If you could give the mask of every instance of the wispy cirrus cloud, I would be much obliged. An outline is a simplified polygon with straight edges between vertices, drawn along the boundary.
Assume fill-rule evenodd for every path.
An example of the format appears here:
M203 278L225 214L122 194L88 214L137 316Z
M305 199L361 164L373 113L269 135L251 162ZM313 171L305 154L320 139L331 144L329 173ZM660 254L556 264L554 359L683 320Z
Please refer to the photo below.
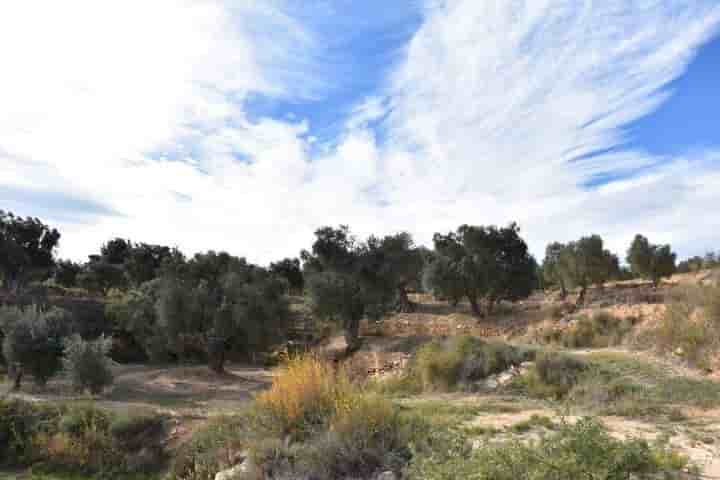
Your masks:
M591 0L431 1L381 10L380 1L361 7L317 0L300 9L288 2L157 1L151 2L72 2L63 5L29 2L1 6L0 51L5 73L0 85L0 186L7 191L55 192L53 196L14 194L21 215L42 211L65 232L61 254L81 258L114 234L179 246L189 252L212 248L229 250L260 262L295 253L309 243L313 229L323 224L348 223L361 233L408 230L427 243L434 231L448 230L462 223L521 223L537 254L546 242L598 231L620 250L637 230L676 244L684 253L707 247L719 237L695 229L698 214L708 228L720 225L720 216L703 207L720 199L720 152L695 152L681 158L656 158L637 150L626 150L624 126L656 108L670 93L666 86L683 72L699 47L717 31L720 9L710 1ZM63 201L57 191L91 203L82 221L62 210L74 205ZM252 108L258 95L270 107L260 114ZM393 38L384 50L372 41ZM332 129L317 121L332 117ZM323 115L320 108L342 113ZM379 70L368 76L365 67ZM409 42L397 48L398 38Z

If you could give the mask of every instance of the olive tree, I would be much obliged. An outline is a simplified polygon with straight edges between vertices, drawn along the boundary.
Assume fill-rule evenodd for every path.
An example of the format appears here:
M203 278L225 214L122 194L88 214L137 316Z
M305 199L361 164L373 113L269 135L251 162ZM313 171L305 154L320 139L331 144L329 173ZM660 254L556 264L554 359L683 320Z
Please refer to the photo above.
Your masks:
M434 293L456 301L460 294L468 300L474 315L481 316L487 313L492 313L493 307L498 301L505 300L513 301L526 298L537 284L536 273L536 263L528 251L527 243L519 236L520 228L514 223L506 227L461 225L456 231L445 234L436 233L433 238L436 258L428 264L426 281ZM485 303L485 310L481 309L481 303Z
M617 256L604 248L603 239L597 235L591 235L569 243L560 251L558 265L559 272L568 288L581 288L576 304L583 305L588 287L592 285L600 285L619 273L619 264Z
M204 339L209 365L214 371L223 372L226 354L229 349L235 349L254 357L255 353L264 351L276 344L283 338L291 318L286 295L287 286L285 280L274 275L265 269L223 252L197 255L183 266L178 264L166 272L160 281L155 310L159 330L165 337L170 349L183 336L198 336Z
M670 245L659 245L651 244L645 236L638 234L634 239L628 250L626 260L635 275L645 278L650 279L656 288L662 277L670 277L676 270L676 255L672 251Z
M15 379L15 388L19 389L22 381L23 371L31 374L35 383L42 386L61 369L61 360L63 349L63 339L71 333L73 324L71 315L67 311L55 308L44 312L35 306L23 309L7 307L0 309L0 328L4 333L2 348L5 359L12 368Z
M351 235L348 227L342 225L338 228L324 227L315 232L316 238L310 251L301 252L311 303L317 316L339 322L344 329L348 350L356 349L359 344L359 326L362 318L379 319L397 305L399 297L406 293L406 286L413 274L407 258L413 247L410 237L406 234L381 238L371 237L365 242L359 242Z

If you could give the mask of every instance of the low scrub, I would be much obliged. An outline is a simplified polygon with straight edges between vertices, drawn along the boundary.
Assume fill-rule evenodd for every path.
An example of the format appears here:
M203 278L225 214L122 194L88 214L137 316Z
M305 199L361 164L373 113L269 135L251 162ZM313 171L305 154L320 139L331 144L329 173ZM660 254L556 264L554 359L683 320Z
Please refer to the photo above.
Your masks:
M380 472L389 470L399 473L409 459L409 444L419 423L413 417L409 418L388 400L351 382L346 372L312 356L303 356L291 360L279 370L270 389L258 395L247 411L236 417L216 422L195 436L178 455L171 468L170 479L211 480L217 472L247 459L245 478L288 478L327 480L346 478L366 478Z
M60 471L72 473L122 475L127 473L157 471L165 460L162 444L164 433L153 436L145 436L142 441L128 442L127 425L136 421L123 420L120 424L118 418L109 412L87 405L58 406L38 405L20 401L0 402L0 465L11 467L29 467L50 471ZM153 425L163 424L162 419L153 419Z
M537 357L534 367L524 376L517 377L512 386L520 389L531 397L560 399L564 398L579 381L582 375L588 368L586 362L571 356L552 352L541 352Z
M525 443L514 441L486 445L482 448L473 449L463 435L449 431L437 431L432 433L427 440L414 446L413 460L406 472L406 478L422 480L452 480L460 478L471 478L481 480L550 479L558 480L595 479L615 479L688 478L687 472L694 469L686 458L662 446L650 444L642 440L619 440L611 437L601 423L591 418L584 418L573 424L562 424L557 431L547 435L535 442Z
M573 323L566 328L560 328L554 324L534 331L534 340L543 344L559 345L568 348L604 348L622 344L638 320L634 317L619 318L606 312L598 312L591 316L585 315L577 317Z
M409 370L403 375L378 385L382 391L396 393L400 392L415 393L422 391L439 391L472 390L477 387L479 381L535 358L536 350L528 348L515 346L500 342L489 342L472 336L459 336L443 340L436 340L423 345L415 354L410 364Z
M709 368L711 359L720 349L720 286L693 286L674 292L666 305L666 312L657 327L648 333L645 340L650 346L657 346L662 352L672 353L683 358L692 365L702 368Z

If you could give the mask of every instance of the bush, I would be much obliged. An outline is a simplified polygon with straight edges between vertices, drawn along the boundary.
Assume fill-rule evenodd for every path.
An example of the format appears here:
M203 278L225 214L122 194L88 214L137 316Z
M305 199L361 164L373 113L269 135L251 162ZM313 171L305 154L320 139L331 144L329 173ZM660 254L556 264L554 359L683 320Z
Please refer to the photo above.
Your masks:
M475 337L467 336L459 336L443 341L433 341L423 346L417 351L411 366L412 374L418 376L424 390L438 390L449 391L457 388L472 389L477 381L484 379L490 375L502 372L511 367L534 358L535 350L525 349L498 342L487 342Z
M598 312L591 317L583 316L577 319L576 323L571 327L563 332L561 339L563 346L570 348L603 348L620 344L627 333L632 329L635 319L631 318L622 319L614 316L606 312Z
M211 480L218 471L231 467L247 456L256 473L261 471L273 478L310 478L320 480L333 480L339 478L366 478L382 471L391 470L398 474L409 459L409 443L418 424L416 419L404 417L391 402L351 383L346 372L312 356L303 356L291 360L279 370L270 389L260 394L246 412L239 416L214 422L186 444L173 463L169 479Z
M445 431L433 432L428 441L414 446L413 461L405 473L408 479L437 480L468 478L483 480L549 479L557 480L596 479L663 478L684 478L684 470L691 468L688 459L662 446L653 446L642 440L617 440L610 436L600 422L590 418L584 418L573 424L563 424L558 432L542 437L539 441L526 444L513 440L476 449L469 448L467 439L459 434Z
M19 364L22 368L33 376L33 380L37 385L42 386L61 369L62 342L64 337L70 333L72 326L72 319L68 312L55 308L45 312L36 307L30 307L23 310L15 308L0 308L0 328L6 333L2 346L3 354L9 365Z
M248 439L252 437L247 429L251 419L247 413L231 417L225 416L214 419L194 434L191 440L185 443L176 453L170 466L168 478L180 480L213 480L217 472L234 466L242 457L241 453L248 447Z
M288 361L274 378L271 388L259 395L256 402L259 416L267 416L273 427L277 427L281 433L302 436L325 423L337 409L349 403L353 395L358 393L343 370L339 371L331 364L316 357L307 355L294 358Z
M112 413L87 405L71 405L43 406L20 401L0 402L0 464L14 468L31 466L56 471L75 472L88 474L97 473L109 474L111 478L116 478L120 473L134 471L132 467L138 463L138 452L125 449L114 438L112 427L116 421ZM162 441L164 436L146 437L143 448L163 453Z
M696 286L675 292L666 304L666 311L657 328L650 332L650 341L663 352L673 352L685 358L690 364L703 368L709 367L709 363L712 356L720 347L720 286Z
M524 377L520 380L524 385L529 395L542 398L549 398L562 399L578 381L581 374L589 368L586 363L573 357L552 352L545 352L538 355L533 369Z
M107 356L111 348L111 339L103 336L93 341L84 341L78 334L66 339L64 343L65 346L63 364L75 388L80 391L88 390L94 394L98 394L107 386L112 384L113 376L110 367L110 360Z

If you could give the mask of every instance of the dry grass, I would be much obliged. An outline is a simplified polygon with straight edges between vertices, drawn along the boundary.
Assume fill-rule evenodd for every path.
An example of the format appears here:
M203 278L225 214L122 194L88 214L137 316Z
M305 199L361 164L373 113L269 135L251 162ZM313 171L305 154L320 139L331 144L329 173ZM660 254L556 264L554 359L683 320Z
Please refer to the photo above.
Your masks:
M356 390L350 381L348 375L341 369L337 369L330 363L312 355L302 355L289 360L284 366L280 368L268 390L259 394L256 399L257 408L271 416L274 423L286 434L301 433L309 427L321 425L338 410L348 409Z

